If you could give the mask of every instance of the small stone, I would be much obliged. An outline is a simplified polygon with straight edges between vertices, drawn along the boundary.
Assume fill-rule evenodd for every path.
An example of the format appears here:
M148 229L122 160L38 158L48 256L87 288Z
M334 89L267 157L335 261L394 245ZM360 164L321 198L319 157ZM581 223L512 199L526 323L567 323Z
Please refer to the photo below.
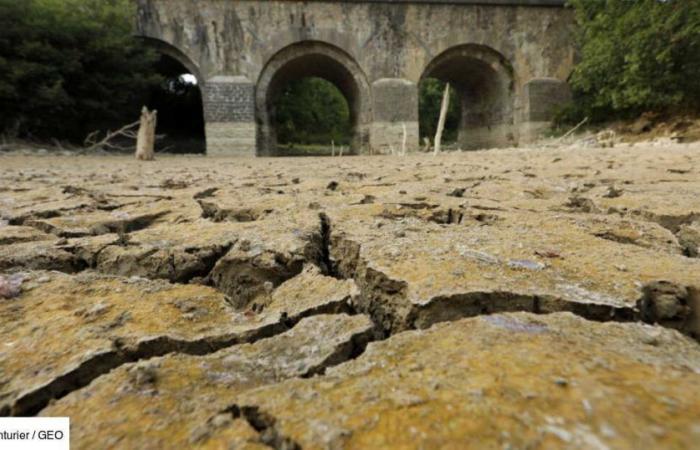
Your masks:
M21 287L26 277L25 274L20 273L18 274L14 274L7 276L0 275L0 298L9 299L14 298L20 295L21 291Z
M360 200L360 204L371 204L375 203L376 197L372 195L365 195L361 201Z
M474 259L480 262L488 264L498 264L499 260L494 256L487 253L475 250L469 249L460 249L459 252L461 256L468 258Z
M545 264L539 262L528 260L523 260L517 259L519 260L509 260L508 265L510 268L517 269L523 269L527 270L540 271L546 268Z
M132 368L129 372L132 384L136 387L140 388L145 386L154 384L157 380L157 366L147 363L138 365Z
M609 186L605 194L602 196L605 198L617 198L623 195L623 191L622 189L618 189L613 186Z
M554 382L555 384L562 387L567 387L569 384L568 380L567 380L563 378L558 378L554 380Z
M463 197L465 192L466 192L466 188L456 188L456 189L446 195L453 197L461 198Z
M642 335L641 340L644 344L652 346L656 346L660 345L660 334L659 330L653 330Z

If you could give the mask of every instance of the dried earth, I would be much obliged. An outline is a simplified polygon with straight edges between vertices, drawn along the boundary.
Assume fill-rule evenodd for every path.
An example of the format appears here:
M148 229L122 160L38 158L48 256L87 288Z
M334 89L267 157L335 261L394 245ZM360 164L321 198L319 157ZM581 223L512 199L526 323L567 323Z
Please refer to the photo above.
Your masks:
M696 144L637 144L605 148L513 149L432 156L275 159L224 159L193 157L162 157L152 164L115 156L95 157L0 155L0 415L71 416L73 448L97 448L454 448L700 448L700 146Z

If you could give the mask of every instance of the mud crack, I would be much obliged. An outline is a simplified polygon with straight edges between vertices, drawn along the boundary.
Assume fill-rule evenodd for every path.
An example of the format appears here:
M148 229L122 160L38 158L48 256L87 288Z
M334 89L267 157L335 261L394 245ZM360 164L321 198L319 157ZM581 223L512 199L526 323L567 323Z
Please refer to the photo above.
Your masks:
M591 321L643 322L675 329L697 339L700 335L700 294L696 289L662 281L650 283L642 287L639 299L631 305L617 304L610 299L599 299L592 293L574 289L574 297L591 298L590 301L578 301L550 294L522 293L507 290L477 291L435 296L419 302L410 301L408 292L410 286L405 281L391 278L379 269L370 265L361 255L361 244L341 235L331 236L329 227L330 259L338 277L354 279L361 292L355 303L355 308L360 312L366 314L388 335L410 329L423 329L437 323L484 315L507 312L527 312L537 314L548 314L560 312L569 312Z
M87 360L41 387L22 396L10 407L6 407L0 411L0 416L34 416L52 401L59 399L73 392L86 386L99 377L124 364L145 360L172 353L179 353L193 355L205 355L230 346L246 343L250 343L285 332L288 328L283 322L276 322L243 334L230 336L210 337L192 341L185 341L166 336L162 336L145 341L138 342L135 346L116 340L113 344L113 350L94 355Z
M285 436L277 429L276 425L277 421L275 417L263 411L258 406L243 406L233 405L220 413L229 415L234 419L243 419L247 421L249 425L259 433L260 443L276 450L302 450L301 445L289 437Z

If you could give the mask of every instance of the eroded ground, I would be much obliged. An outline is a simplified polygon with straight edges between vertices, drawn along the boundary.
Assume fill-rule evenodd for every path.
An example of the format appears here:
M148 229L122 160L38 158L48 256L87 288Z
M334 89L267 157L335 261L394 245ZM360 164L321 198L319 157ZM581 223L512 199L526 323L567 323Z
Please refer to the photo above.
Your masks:
M71 416L73 448L359 448L700 448L700 145L638 145L604 149L505 150L436 156L273 159L228 159L168 156L146 165L123 157L0 156L0 274L4 274L0 305L0 414Z

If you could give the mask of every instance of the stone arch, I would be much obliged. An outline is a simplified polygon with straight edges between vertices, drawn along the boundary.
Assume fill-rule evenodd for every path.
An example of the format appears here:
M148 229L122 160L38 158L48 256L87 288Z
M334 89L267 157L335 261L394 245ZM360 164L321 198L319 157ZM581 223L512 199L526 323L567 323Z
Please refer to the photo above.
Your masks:
M137 36L147 45L155 50L159 53L167 56L177 61L191 73L196 77L201 87L205 84L205 79L198 65L186 54L183 51L169 43L160 39L144 36Z
M448 82L458 92L461 103L462 116L460 122L458 142L461 148L472 149L511 145L517 142L514 125L515 77L512 65L502 54L487 46L475 44L464 44L449 48L430 61L423 71L421 81L427 78L435 78Z
M272 155L276 146L276 135L274 127L274 101L288 82L301 78L313 76L325 79L335 85L345 97L348 103L353 131L351 150L353 154L361 153L368 144L371 114L370 88L366 77L359 65L348 53L333 45L319 41L300 41L284 48L272 56L265 65L259 77L256 87L256 119L258 131L257 142L258 155Z
M179 94L162 86L151 90L148 101L148 106L159 111L157 125L157 133L164 135L163 141L159 141L159 145L171 148L176 153L197 153L206 152L205 114L204 107L204 79L198 66L181 50L165 41L149 37L137 36L145 45L153 49L160 55L160 59L155 65L155 70L167 79L174 79L180 75L187 73L193 75L197 79L197 83L181 90Z

